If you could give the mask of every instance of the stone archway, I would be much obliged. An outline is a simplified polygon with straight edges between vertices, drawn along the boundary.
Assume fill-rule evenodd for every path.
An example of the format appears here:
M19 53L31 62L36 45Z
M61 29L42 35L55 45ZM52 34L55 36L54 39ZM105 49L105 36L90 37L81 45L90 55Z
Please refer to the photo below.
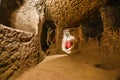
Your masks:
M55 31L56 27L53 21L51 20L45 20L42 26L41 35L40 34L41 39L40 37L41 47L42 51L46 52L49 47L52 43L54 41L52 41L55 37Z

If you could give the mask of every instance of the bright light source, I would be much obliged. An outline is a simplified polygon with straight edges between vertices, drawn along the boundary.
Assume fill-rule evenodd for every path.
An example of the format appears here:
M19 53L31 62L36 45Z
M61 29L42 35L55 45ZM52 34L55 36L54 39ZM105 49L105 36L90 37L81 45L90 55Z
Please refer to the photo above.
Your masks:
M71 42L75 39L74 36L70 35L70 34L69 30L63 30L63 34L62 45L62 50L68 54L72 53L71 52L72 47L73 49L73 42Z

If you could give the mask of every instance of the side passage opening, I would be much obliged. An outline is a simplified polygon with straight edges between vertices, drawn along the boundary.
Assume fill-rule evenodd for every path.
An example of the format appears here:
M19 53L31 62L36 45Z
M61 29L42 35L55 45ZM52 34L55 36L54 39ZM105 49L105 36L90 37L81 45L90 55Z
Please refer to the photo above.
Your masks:
M53 21L49 20L46 20L43 25L42 28L43 26L41 34L41 47L44 52L46 52L50 45L54 44L55 42L55 31L56 27Z
M64 31L63 29L63 33L62 46L62 51L66 52L67 54L71 54L71 50L74 46L74 42L75 38L74 36L70 34L70 30L69 29L65 29Z

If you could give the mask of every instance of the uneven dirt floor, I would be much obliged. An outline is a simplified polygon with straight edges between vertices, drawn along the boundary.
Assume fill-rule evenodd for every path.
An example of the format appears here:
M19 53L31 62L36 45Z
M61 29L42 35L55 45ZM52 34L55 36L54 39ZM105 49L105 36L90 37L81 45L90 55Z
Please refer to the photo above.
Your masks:
M70 55L62 54L53 54L55 55L51 55L47 56L45 60L42 61L44 62L39 63L36 67L32 68L21 75L15 80L120 80L118 73L117 75L118 71L116 70L106 70L99 68L95 67L94 65L94 61L92 61L88 59L87 59L80 54L74 54Z

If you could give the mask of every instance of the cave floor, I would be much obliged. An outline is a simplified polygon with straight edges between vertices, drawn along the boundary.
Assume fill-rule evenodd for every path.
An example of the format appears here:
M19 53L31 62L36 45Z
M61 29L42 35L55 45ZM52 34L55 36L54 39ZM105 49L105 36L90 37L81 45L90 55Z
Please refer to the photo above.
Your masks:
M21 75L15 80L119 80L118 77L119 75L117 74L117 70L106 70L99 68L95 67L94 65L94 61L89 61L91 60L87 59L79 54L68 55L64 54L56 54L48 56L43 60L43 61L36 66L37 67L32 68Z

